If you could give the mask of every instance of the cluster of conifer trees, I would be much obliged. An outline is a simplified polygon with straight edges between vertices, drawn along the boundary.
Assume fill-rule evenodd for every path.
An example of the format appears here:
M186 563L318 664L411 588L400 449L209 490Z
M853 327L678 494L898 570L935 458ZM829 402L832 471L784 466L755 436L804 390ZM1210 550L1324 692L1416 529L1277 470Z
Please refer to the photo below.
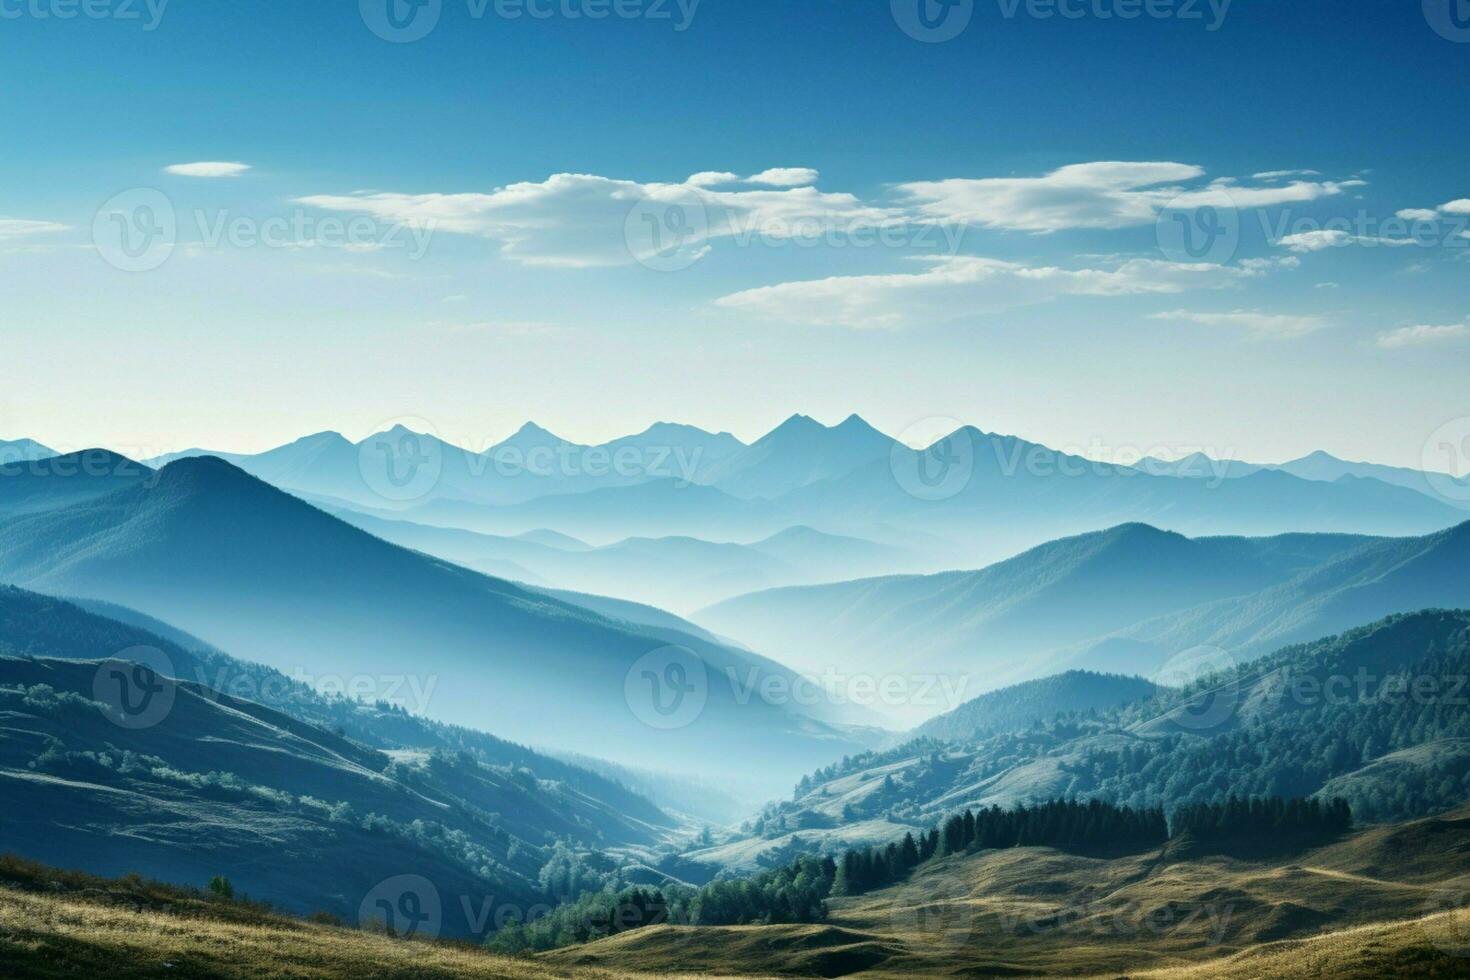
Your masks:
M937 856L1019 846L1049 846L1071 850L1133 850L1162 845L1170 834L1162 809L1136 810L1096 801L1083 802L1060 800L1006 810L997 806L955 815L916 839L911 834L884 847L848 851L839 865L833 892L853 896L903 879L913 868Z
M1258 842L1281 843L1334 836L1349 830L1352 820L1349 804L1339 797L1324 802L1316 799L1248 799L1232 796L1223 804L1186 804L1173 811L1172 834L1176 837L1187 833L1202 842L1224 842L1244 840Z

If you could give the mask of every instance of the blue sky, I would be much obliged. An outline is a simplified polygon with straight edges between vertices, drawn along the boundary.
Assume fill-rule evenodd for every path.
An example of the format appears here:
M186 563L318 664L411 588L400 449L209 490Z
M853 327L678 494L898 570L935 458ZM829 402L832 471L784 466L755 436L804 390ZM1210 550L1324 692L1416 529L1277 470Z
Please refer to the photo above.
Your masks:
M27 435L63 448L100 443L143 454L197 445L255 451L322 427L359 435L408 416L463 444L488 445L530 417L571 438L597 440L670 418L753 437L796 410L834 423L854 410L895 435L940 417L1099 454L1203 449L1268 462L1323 448L1344 456L1421 466L1430 434L1470 412L1463 379L1470 364L1470 177L1466 177L1470 39L1430 4L1162 0L1128 20L1129 0L1066 0L1066 18L1045 3L975 0L953 39L928 44L905 33L903 2L623 1L626 15L592 20L581 5L543 4L550 17L473 15L469 0L444 0L426 37L390 44L369 29L374 4L92 0L94 15L60 19L67 0L0 0L0 49L11 83L0 105L0 333L11 356L10 382L0 390L0 439ZM124 272L111 237L136 227L140 202L168 210L176 230ZM1212 255L1181 251L1174 218L1222 230ZM652 228L677 247L653 255Z

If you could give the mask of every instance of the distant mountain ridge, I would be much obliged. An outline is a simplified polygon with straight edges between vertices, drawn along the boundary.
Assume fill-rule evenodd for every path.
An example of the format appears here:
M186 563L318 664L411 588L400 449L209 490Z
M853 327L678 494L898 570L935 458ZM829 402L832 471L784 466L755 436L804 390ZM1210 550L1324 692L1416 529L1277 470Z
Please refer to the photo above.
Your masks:
M803 757L816 762L852 742L816 717L827 705L773 704L741 687L771 674L789 685L792 672L759 656L690 635L653 634L633 624L608 619L579 606L388 544L256 479L218 458L200 457L172 462L145 481L45 511L0 519L0 579L44 591L109 600L148 613L246 658L315 676L436 679L431 714L441 719L494 730L519 740L638 763L656 751L666 767L700 769L734 762L729 746L763 747L784 761L759 779L782 782ZM686 730L662 731L641 720L628 678L641 658L675 644L696 671L703 665L705 702ZM565 710L550 720L543 704L550 685Z
M1389 614L1429 607L1470 606L1470 526L1469 522L1422 538L1380 539L1338 535L1288 535L1271 538L1191 538L1136 524L1052 542L978 571L880 578L829 585L776 589L730 600L693 615L696 622L812 672L834 663L845 669L927 670L970 679L972 693L1071 668L1151 675L1179 656L1204 646L1237 657L1252 657L1279 646L1347 629Z
M832 535L866 538L926 553L932 567L977 567L1054 539L1129 522L1148 523L1192 536L1231 535L1265 536L1295 532L1421 535L1459 523L1470 504L1470 480L1342 461L1321 452L1278 467L1214 460L1200 453L1181 461L1146 460L1133 467L1097 462L1018 437L963 426L928 447L912 448L894 440L855 415L832 427L797 414L747 446L731 435L668 422L597 446L578 445L532 423L488 449L463 448L400 424L354 444L335 432L319 433L258 455L217 454L262 479L305 498L372 514L505 536L548 530L605 545L630 537L752 541L801 524ZM206 451L191 450L152 461L156 465Z

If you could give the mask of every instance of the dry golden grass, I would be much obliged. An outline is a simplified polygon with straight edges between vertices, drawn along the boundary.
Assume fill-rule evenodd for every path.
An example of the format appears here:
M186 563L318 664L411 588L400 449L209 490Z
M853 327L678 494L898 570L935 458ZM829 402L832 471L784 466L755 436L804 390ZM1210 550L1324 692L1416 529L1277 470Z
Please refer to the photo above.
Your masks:
M146 978L258 980L325 980L329 978L370 978L388 980L449 980L488 978L499 980L649 980L646 975L614 969L578 969L490 955L469 946L396 940L383 936L266 915L248 923L98 903L81 896L58 896L0 888L0 975L10 980L71 977Z

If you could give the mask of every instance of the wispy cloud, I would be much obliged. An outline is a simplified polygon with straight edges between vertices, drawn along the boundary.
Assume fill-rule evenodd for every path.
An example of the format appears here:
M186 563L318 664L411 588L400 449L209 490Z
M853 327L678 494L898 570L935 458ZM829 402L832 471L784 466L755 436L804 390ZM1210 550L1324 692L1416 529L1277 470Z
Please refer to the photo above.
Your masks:
M1355 245L1371 247L1377 246L1396 247L1415 245L1417 241L1411 238L1394 238L1366 235L1358 235L1339 229L1320 229L1283 236L1276 244L1298 253L1309 253Z
M628 227L642 209L653 222L668 221L667 235L677 240L680 248L696 251L707 248L710 241L738 236L760 236L775 239L799 238L832 230L849 230L896 219L897 211L864 203L852 194L823 192L812 186L719 190L728 174L704 171L681 183L647 183L583 174L556 174L543 181L511 184L488 193L439 194L369 193L306 196L296 200L305 206L367 214L381 219L499 240L503 256L525 264L579 268L627 264L637 260L641 227Z
M1395 349L1463 341L1470 338L1470 323L1442 325L1419 325L1409 326L1379 333L1376 339L1377 346L1383 349Z
M1185 208L1219 204L1223 200L1241 209L1315 200L1337 194L1361 181L1293 180L1285 184L1243 185L1227 178L1199 185L1206 172L1199 166L1174 162L1131 162L1111 161L1068 165L1039 177L961 178L899 184L896 190L928 218L948 222L959 222L1000 229L1044 233L1070 229L1114 229L1152 224L1166 206Z
M1073 269L1032 265L972 256L915 259L928 267L920 273L832 277L820 280L792 282L742 291L717 299L719 307L774 320L801 324L861 328L890 328L951 320L970 314L992 312L1066 296L1109 297L1220 288L1264 274L1272 263L1251 263L1233 267L1210 264L1184 264L1136 258L1110 267Z
M228 178L237 177L252 169L250 165L239 162L208 161L174 164L165 167L164 172L172 175L202 178Z
M24 219L6 218L0 218L0 242L6 242L18 240L36 235L57 233L68 230L70 226L56 222Z
M1319 315L1270 314L1257 311L1240 310L1221 313L1198 312L1180 309L1152 314L1150 319L1191 323L1211 327L1221 327L1242 330L1254 337L1262 339L1293 339L1317 332L1329 325L1329 320Z

